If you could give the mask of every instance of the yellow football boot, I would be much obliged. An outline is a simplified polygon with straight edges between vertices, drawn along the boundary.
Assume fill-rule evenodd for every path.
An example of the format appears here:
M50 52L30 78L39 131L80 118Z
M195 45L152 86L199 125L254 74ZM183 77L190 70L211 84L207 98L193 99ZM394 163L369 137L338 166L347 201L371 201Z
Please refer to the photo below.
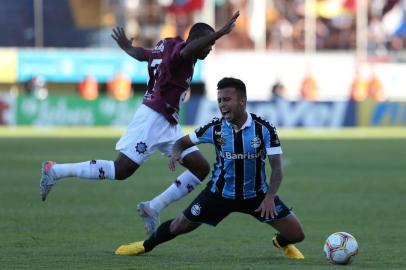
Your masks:
M119 246L116 250L115 253L117 255L129 255L134 256L139 255L145 253L145 249L143 245L144 241L137 241L139 242L135 242L124 245Z
M291 244L286 245L285 247L281 247L278 242L276 238L276 236L275 235L272 239L274 246L278 248L279 249L283 250L285 256L291 259L304 259L304 257L300 250L295 247L295 245Z

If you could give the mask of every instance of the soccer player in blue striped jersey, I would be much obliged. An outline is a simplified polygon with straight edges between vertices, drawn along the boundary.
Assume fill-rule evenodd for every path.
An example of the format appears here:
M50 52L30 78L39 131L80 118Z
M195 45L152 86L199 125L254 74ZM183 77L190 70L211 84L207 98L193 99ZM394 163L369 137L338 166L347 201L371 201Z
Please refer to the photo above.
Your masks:
M178 218L163 222L157 230L149 239L120 246L116 251L116 255L138 255L150 251L159 244L170 240L181 234L189 232L204 224L215 226L228 215L233 212L238 212L250 215L261 222L269 224L279 232L272 239L274 246L283 251L288 258L297 259L303 259L304 257L294 244L300 242L305 238L302 226L299 220L277 195L278 190L282 180L282 164L281 157L282 151L280 143L275 127L265 120L255 115L246 112L246 90L245 85L241 80L233 78L224 78L218 82L218 103L222 118L216 118L211 122L177 141L174 146L172 156L169 162L169 169L174 170L177 162L182 163L181 154L183 150L200 143L210 143L215 147L216 159L210 181L207 186L186 209ZM267 156L272 170L269 185L266 180L265 168Z

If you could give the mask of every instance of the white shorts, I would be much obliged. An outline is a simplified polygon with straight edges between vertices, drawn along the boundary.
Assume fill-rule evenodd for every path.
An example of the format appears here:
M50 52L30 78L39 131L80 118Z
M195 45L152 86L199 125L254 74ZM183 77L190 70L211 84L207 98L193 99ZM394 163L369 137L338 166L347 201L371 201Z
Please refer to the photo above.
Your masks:
M171 155L173 146L176 141L184 135L179 124L173 125L169 123L163 115L155 111L147 106L143 104L136 111L132 120L128 126L126 131L117 143L116 146L116 150L118 150L139 165L145 162L157 149L167 156ZM199 149L195 146L184 151L183 155L197 150Z

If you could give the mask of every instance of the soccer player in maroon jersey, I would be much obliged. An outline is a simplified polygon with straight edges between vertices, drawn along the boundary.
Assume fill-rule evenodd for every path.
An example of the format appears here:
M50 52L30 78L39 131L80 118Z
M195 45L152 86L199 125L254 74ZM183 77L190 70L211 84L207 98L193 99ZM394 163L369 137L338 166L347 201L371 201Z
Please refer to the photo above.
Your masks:
M183 136L179 123L179 107L191 82L195 64L198 59L203 60L210 52L216 40L231 32L239 15L238 10L225 25L217 31L205 23L197 23L192 26L186 42L179 37L173 38L165 38L159 41L153 49L132 46L132 39L128 39L121 27L113 29L112 37L125 52L137 60L148 63L149 80L143 103L137 110L125 133L116 144L116 148L119 152L116 161L102 160L93 160L77 163L58 164L52 161L43 161L42 166L42 174L40 182L40 191L43 202L52 188L59 180L68 177L78 177L83 179L98 180L104 179L117 180L123 180L129 177L157 150L158 150L170 157L175 141ZM150 201L140 203L137 207L140 215L143 219L147 233L152 234L156 229L159 223L159 213L169 204L181 198L191 191L206 178L209 172L210 166L195 146L185 150L182 154L183 165L188 169L177 177L176 181L162 193Z

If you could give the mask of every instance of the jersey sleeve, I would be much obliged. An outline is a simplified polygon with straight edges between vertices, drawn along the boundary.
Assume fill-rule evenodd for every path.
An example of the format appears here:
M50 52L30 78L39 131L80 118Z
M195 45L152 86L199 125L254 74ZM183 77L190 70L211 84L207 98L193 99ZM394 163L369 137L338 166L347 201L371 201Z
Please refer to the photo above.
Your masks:
M171 49L170 59L175 62L181 59L181 57L180 53L182 49L186 46L186 43L184 42L178 42L174 43Z
M144 55L145 59L147 59L148 62L153 56L153 50L145 49L144 50Z
M221 124L221 120L217 118L214 118L211 122L205 125L198 128L193 132L189 134L189 137L191 141L195 144L206 143L214 144L213 139L214 126Z
M263 128L263 137L265 145L267 155L271 155L282 154L282 150L279 138L277 134L276 128L273 125L269 124L271 125L261 127Z

